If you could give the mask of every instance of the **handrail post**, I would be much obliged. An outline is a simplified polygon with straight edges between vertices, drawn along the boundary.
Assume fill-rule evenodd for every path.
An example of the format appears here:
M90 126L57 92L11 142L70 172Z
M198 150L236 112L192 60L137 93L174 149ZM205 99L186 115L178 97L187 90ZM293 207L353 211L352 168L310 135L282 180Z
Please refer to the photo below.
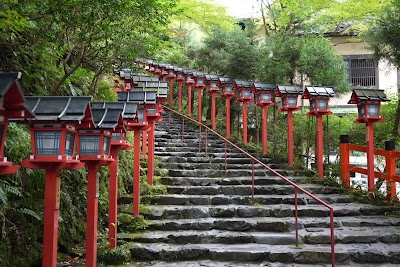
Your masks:
M299 241L298 230L299 230L298 223L298 188L296 187L294 188L295 194L295 224L296 240L296 247L300 246L299 245Z
M330 208L330 219L331 243L331 251L332 267L336 266L335 265L335 243L334 226L334 212L333 208Z
M252 204L254 207L254 192L255 194L254 190L255 192L254 186L255 188L255 183L254 178L255 180L254 173L254 159L252 159Z
M340 135L340 160L341 178L342 184L343 184L348 188L350 188L350 183L349 162L349 151L348 147L349 141L349 135L345 134L341 134L343 135Z
M206 127L205 132L205 155L207 158L208 148L208 130Z
M199 140L198 138L199 146L199 154L201 151L201 146L202 132L202 128L203 127L199 126Z
M225 140L224 143L224 153L225 169L225 177L227 177L227 144Z
M183 116L182 119L182 124L181 135L181 139L183 143L184 141L184 131L185 121Z

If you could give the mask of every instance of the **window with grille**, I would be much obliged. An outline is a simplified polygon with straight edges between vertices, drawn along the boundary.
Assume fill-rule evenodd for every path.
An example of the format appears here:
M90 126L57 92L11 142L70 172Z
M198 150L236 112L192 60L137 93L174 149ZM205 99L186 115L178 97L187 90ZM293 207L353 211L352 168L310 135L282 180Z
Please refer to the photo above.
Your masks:
M349 80L353 87L372 87L376 88L378 84L377 76L378 70L377 62L372 59L368 58L346 58L345 63L347 68L347 72Z

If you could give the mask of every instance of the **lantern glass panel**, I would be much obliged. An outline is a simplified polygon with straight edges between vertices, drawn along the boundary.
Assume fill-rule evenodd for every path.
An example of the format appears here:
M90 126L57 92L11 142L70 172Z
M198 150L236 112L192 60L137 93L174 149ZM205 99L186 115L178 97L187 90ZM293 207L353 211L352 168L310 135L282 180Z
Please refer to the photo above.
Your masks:
M121 133L112 133L112 140L114 140L119 141L121 137Z
M170 76L174 76L175 74L173 70L170 70L169 73Z
M225 88L225 92L229 93L232 92L232 85L226 85Z
M318 99L318 109L321 110L325 110L327 109L328 101L325 99Z
M314 111L316 107L316 101L317 100L313 99L311 100L310 101L310 111Z
M109 136L105 136L104 138L103 147L103 153L104 155L108 155L109 153L110 144L111 138Z
M80 154L83 155L98 155L99 153L100 137L98 136L80 136Z
M282 100L282 107L285 107L286 105L286 97L283 97Z
M368 104L368 115L371 116L376 116L380 115L378 113L379 109L378 104Z
M262 102L263 100L263 98L262 93L261 95L260 93L256 95L257 99L257 102Z
M72 156L74 151L74 148L75 134L70 132L67 132L66 135L65 153L65 155L70 156Z
M204 84L204 82L203 78L198 78L197 81L198 84Z
M247 89L243 89L243 96L249 98L247 97L251 97L251 91Z
M364 117L366 115L365 110L365 105L361 105L359 106L358 107L359 117Z
M297 106L297 97L288 97L288 106L294 107Z
M35 139L36 151L36 155L44 155L48 156L53 155L59 155L60 153L60 146L61 132L59 131L35 131Z
M271 100L271 95L268 93L264 92L263 94L262 92L262 100L265 102L270 102Z

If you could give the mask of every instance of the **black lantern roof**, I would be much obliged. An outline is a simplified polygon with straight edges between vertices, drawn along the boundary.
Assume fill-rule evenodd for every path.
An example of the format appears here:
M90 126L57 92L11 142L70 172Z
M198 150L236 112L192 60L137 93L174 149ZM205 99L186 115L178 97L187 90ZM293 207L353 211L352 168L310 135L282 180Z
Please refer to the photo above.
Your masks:
M163 88L168 88L168 82L158 81L146 81L147 82L144 82L143 86L145 89L149 89L156 88L154 89Z
M195 71L192 73L193 77L198 78L204 78L206 74L207 73L196 71Z
M252 86L252 89L258 91L274 91L276 89L276 85L275 84L259 82L254 82Z
M209 81L219 81L219 77L218 75L210 74L206 74L205 77L206 80Z
M228 77L219 77L219 81L221 85L228 84L233 84L234 80L232 78Z
M118 101L132 102L140 104L156 104L156 100L157 92L155 91L144 91L134 90L136 91L126 92L117 92L118 94Z
M91 108L94 109L102 108L105 109L118 109L122 110L122 118L125 119L132 119L136 118L137 109L138 107L137 103L131 102L91 102Z
M154 76L150 76L146 75L147 76L139 75L135 75L133 76L132 77L132 78L134 82L138 82L155 81L159 81L159 78Z
M361 89L353 89L352 95L350 100L347 104L356 104L360 101L375 101L384 102L389 101L386 96L384 92L384 90L376 89L363 89L359 88Z
M26 96L26 103L32 112L36 115L35 119L38 121L61 121L80 122L84 119L89 107L89 103L93 97L79 96Z
M251 88L252 86L252 82L248 81L239 80L235 79L234 82L235 87L238 88Z
M302 95L303 93L303 87L299 85L278 85L277 88L280 95L283 94L289 94Z
M175 66L171 65L167 65L165 66L166 70L174 70Z
M175 72L182 72L183 70L183 68L175 66L173 67L175 68L173 68Z
M333 88L329 87L322 87L310 86L306 86L303 97L301 98L305 99L309 99L311 97L319 97L317 96L326 97L331 97L335 96L335 92L334 92Z
M94 122L96 126L96 128L107 129L111 129L115 130L118 126L122 126L123 125L122 118L122 109L114 108L95 108L91 108L92 113L92 117Z
M24 117L31 118L35 117L25 103L26 101L20 86L18 80L21 76L21 72L15 72L13 73L0 73L0 109L4 109L7 111L18 111L19 116L9 116L12 118L19 118Z
M191 73L198 71L194 69L184 69L182 70L183 74L188 75L193 74Z

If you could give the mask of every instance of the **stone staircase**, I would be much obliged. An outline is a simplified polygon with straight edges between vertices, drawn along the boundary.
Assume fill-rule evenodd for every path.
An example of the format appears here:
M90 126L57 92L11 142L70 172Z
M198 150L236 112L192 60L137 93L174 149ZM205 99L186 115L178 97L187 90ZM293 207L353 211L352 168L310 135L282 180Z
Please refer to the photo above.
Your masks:
M251 161L236 150L228 146L227 173L224 168L224 142L213 135L209 135L209 144L206 155L204 145L199 153L198 129L185 125L184 141L181 140L181 121L178 117L172 116L169 123L168 115L164 113L164 120L157 124L156 139L156 155L161 161L167 175L160 181L167 186L168 194L141 200L149 205L140 212L149 222L148 230L139 234L119 233L119 239L130 243L132 257L139 262L130 266L329 266L331 262L330 241L329 210L306 195L299 193L299 247L295 247L294 189L283 180L261 166L255 164L255 205L251 205ZM277 171L334 207L335 225L335 257L338 266L400 266L400 217L388 216L394 212L399 214L398 209L388 206L377 206L352 202L352 196L340 195L337 188L307 183L304 177L294 175L294 171L277 169ZM120 204L120 211L132 211L131 204ZM264 159L265 163L277 168L272 160Z

